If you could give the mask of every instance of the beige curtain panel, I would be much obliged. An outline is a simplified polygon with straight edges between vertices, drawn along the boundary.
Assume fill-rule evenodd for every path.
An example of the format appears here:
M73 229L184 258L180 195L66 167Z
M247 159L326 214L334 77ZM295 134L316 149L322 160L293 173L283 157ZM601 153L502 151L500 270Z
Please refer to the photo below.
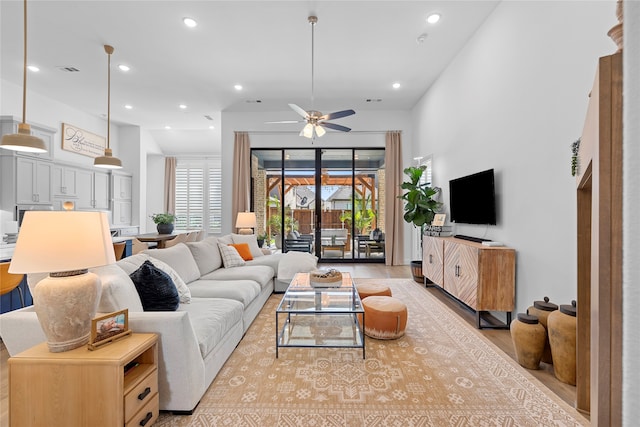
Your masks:
M249 211L250 207L250 142L248 133L236 131L234 141L233 175L232 192L232 214L231 218L234 227L238 212Z
M403 252L404 244L403 204L401 199L397 198L402 194L401 186L403 169L402 160L402 143L400 131L390 131L386 133L386 148L385 152L386 174L385 203L387 209L385 221L385 235L386 265L400 265L404 264L404 256Z
M175 195L176 179L176 169L177 161L175 157L166 157L165 160L164 191L164 212L175 213L175 201L176 193Z

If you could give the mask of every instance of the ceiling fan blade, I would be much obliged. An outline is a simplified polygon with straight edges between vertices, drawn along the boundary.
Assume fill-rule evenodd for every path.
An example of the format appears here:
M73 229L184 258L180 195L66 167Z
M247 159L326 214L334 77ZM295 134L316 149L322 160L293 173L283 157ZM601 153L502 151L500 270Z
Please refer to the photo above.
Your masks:
M318 120L329 120L336 119L352 115L356 114L355 113L355 111L351 109L347 110L346 110L330 113L325 115L319 118L321 119Z
M327 128L331 129L346 132L350 132L351 128L336 124L327 122L319 122L318 125Z
M268 121L263 123L268 124L288 124L299 123L303 123L306 121L302 120L301 121L291 120L284 120L282 121Z
M303 109L295 104L288 104L290 108L306 119L309 117L309 114Z

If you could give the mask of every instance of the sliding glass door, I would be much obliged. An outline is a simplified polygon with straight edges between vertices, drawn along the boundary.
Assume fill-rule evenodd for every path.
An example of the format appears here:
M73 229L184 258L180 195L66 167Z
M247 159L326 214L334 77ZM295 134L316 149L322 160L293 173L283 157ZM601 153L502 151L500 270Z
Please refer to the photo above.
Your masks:
M264 238L265 244L276 250L310 252L319 257L320 261L335 262L383 262L385 257L383 188L384 184L384 149L253 149L252 154L252 206L258 221L257 233Z

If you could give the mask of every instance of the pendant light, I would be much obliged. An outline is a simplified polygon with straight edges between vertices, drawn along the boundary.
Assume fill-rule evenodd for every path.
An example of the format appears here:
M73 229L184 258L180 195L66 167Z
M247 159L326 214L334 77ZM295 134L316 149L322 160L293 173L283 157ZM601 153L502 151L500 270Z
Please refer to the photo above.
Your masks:
M94 166L109 169L118 169L122 168L122 163L120 159L112 156L112 151L110 148L110 73L111 68L110 66L111 58L114 48L109 45L104 45L104 49L108 56L108 85L107 108L107 146L104 152L104 156L99 156L94 159Z
M43 140L35 136L31 135L30 125L26 123L26 94L27 72L27 1L24 0L24 38L23 42L24 46L23 77L23 93L22 116L22 121L18 126L18 134L12 134L4 135L0 143L0 147L6 149L10 150L34 153L47 153L47 148Z

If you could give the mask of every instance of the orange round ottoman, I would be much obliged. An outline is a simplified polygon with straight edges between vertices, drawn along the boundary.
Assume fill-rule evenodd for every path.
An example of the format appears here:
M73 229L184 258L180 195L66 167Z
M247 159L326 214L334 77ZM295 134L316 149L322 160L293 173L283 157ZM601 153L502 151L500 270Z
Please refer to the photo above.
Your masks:
M397 339L404 335L407 322L407 310L406 306L403 302L396 298L388 296L370 296L362 301L365 314L365 335L372 338L379 339Z
M357 284L357 290L361 300L367 297L374 296L387 296L391 297L392 295L390 288L388 286L379 284Z

